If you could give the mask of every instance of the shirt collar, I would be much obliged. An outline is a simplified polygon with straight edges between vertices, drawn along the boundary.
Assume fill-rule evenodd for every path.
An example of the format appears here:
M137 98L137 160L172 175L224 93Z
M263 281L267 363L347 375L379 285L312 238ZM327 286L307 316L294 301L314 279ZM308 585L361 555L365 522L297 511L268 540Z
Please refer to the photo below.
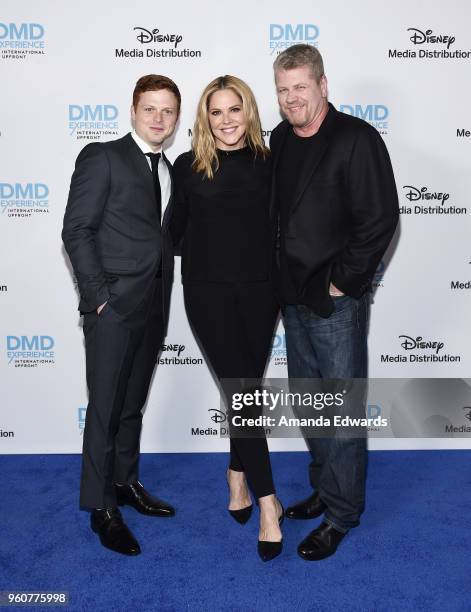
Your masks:
M131 134L134 140L144 154L150 153L154 153L154 152L148 144L137 134L135 130L133 130ZM163 155L162 147L160 147L158 151L155 151L155 153L159 153Z

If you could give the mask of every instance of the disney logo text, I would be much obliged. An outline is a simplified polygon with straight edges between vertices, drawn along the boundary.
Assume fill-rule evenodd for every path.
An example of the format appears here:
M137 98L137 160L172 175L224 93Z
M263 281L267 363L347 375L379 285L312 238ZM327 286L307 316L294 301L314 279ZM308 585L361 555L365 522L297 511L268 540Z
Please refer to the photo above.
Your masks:
M185 345L171 344L162 344L161 347L162 352L167 351L177 352L177 355L180 356L180 355L185 349Z
M133 29L138 31L137 40L142 44L146 43L159 42L169 42L174 43L175 49L182 40L184 38L180 35L174 34L159 34L160 30L157 28L155 28L151 31L141 27L136 27Z
M213 422L217 423L221 423L226 421L226 415L224 412L217 409L208 409L208 412L213 412L213 413L210 417Z
M450 194L442 192L428 192L428 187L423 187L419 189L413 186L407 185L402 187L409 190L405 195L409 201L428 200L437 200L443 204L443 203L449 199Z
M433 30L429 29L424 32L418 29L409 27L407 31L413 32L410 38L411 42L416 45L418 44L431 43L442 43L447 45L447 50L455 41L455 37L447 35L432 35L432 31Z
M399 338L403 338L404 340L401 344L402 348L406 350L421 349L435 349L436 355L444 347L444 343L437 341L424 341L422 337L418 337L414 338L404 335L400 335Z

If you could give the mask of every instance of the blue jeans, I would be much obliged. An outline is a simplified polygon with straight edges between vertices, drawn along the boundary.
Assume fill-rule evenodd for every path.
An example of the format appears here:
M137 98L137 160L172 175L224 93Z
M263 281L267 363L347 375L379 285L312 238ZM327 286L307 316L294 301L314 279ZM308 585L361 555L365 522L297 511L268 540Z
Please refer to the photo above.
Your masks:
M358 300L348 296L334 297L335 310L329 318L321 318L305 305L287 305L283 312L286 338L288 369L291 391L306 390L307 379L311 380L311 390L322 386L322 380L330 379L332 384L344 386L350 379L364 379L366 389L367 367L367 333L369 306L369 294L365 294ZM326 505L325 520L341 532L345 532L359 524L359 519L364 509L367 456L366 445L366 432L361 436L344 435L337 429L328 437L306 437L306 442L313 458L310 468L310 482ZM341 410L341 416L365 416L364 393L359 400L346 400ZM296 412L301 412L300 416L306 416L306 409L294 407Z

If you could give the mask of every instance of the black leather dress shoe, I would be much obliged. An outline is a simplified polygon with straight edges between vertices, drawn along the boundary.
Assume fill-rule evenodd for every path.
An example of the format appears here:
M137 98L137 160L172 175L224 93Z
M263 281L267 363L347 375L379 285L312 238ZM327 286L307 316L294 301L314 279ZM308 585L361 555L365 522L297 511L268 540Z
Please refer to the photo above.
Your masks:
M115 508L109 508L111 509L93 510L91 514L91 527L94 532L98 534L101 542L103 546L109 549L122 554L133 556L140 554L141 550L137 541L124 522L119 509Z
M130 484L115 484L116 489L118 505L128 505L133 507L139 512L146 515L161 517L171 517L175 515L175 509L163 500L153 497L146 491L141 483L137 481Z
M295 519L306 520L316 518L325 512L326 506L320 498L318 492L314 492L310 497L292 506L288 507L285 513L286 517L290 519Z
M320 526L311 532L301 543L298 547L298 553L304 560L320 560L328 557L335 553L338 546L346 534L337 530L330 524L322 522Z

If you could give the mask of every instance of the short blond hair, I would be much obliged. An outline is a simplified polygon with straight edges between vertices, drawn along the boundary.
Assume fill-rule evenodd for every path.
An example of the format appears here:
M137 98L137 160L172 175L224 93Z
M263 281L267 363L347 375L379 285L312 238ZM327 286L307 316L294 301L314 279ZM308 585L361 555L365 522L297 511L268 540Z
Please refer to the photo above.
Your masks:
M322 76L324 76L324 68L322 56L316 47L306 44L297 44L288 48L278 55L273 64L275 73L279 70L288 70L300 67L307 66L311 69L312 75L318 84Z

